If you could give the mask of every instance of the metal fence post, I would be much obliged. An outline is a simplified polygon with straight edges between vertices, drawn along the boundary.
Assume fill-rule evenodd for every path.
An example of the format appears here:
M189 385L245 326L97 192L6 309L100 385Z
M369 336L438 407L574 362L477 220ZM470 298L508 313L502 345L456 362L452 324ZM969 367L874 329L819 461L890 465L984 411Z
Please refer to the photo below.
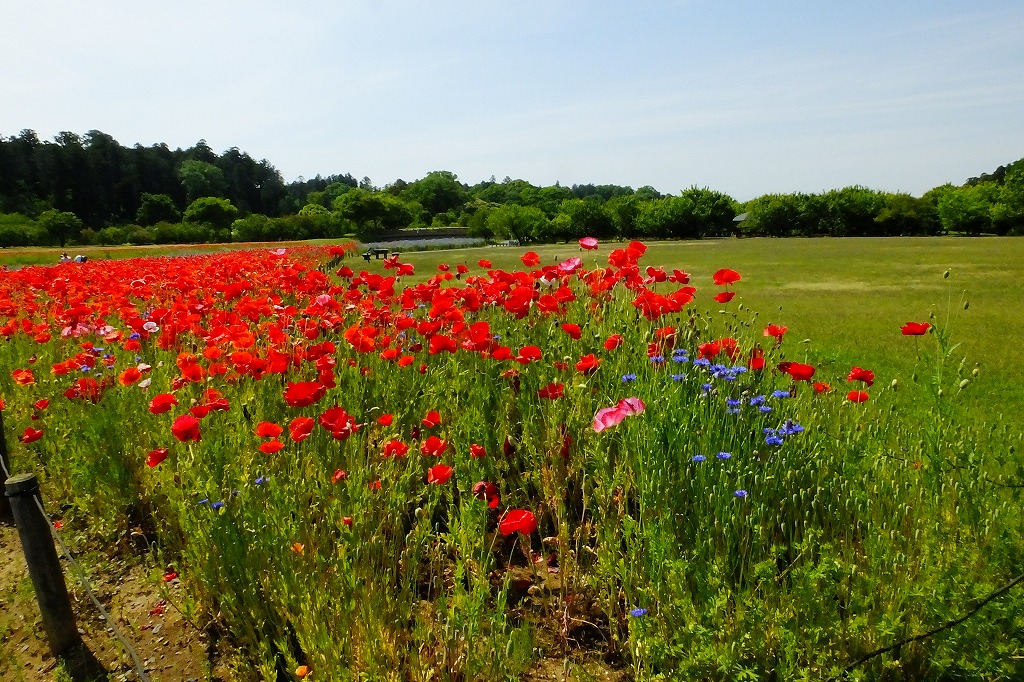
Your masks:
M7 479L5 485L5 495L9 500L40 609L51 652L56 657L61 657L82 643L71 607L62 569L58 559L50 527L36 502L39 488L35 474L18 474Z

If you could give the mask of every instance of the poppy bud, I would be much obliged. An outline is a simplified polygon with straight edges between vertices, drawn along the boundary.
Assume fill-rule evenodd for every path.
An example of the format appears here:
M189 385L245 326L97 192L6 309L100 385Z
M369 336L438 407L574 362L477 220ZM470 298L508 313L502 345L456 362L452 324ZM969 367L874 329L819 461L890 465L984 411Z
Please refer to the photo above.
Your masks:
M891 383L891 389L895 392L898 388L898 381L897 379L893 379Z
M948 279L950 275L950 271L948 270L946 270L943 275L944 280L945 279Z
M961 390L965 389L968 385L969 384L969 380L968 379L964 379L960 382L959 386L960 390Z
M965 301L964 304L963 308L965 311L968 310L969 306L969 301Z

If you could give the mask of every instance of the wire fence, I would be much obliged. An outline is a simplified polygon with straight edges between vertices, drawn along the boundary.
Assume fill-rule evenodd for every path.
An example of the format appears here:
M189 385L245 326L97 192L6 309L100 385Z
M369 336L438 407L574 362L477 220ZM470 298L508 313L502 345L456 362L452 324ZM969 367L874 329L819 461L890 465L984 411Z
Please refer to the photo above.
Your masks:
M39 494L34 494L33 498L39 512L45 520L55 541L59 546L79 582L99 612L103 621L120 643L131 659L136 670L140 682L151 682L144 665L133 645L122 632L99 599L85 572L53 524L52 520L43 508ZM11 474L3 457L0 457L0 466L3 470L5 480L11 478ZM2 430L2 421L0 421L0 438L4 437Z

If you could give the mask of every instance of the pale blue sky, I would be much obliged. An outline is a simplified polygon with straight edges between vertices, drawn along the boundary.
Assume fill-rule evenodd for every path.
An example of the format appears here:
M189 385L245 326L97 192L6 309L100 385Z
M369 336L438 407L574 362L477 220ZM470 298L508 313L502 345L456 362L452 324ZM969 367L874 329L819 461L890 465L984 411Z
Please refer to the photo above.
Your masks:
M3 0L0 4L0 134L10 136L30 127L46 140L63 131L103 130L125 145L163 143L187 148L202 137L218 152L233 146L273 163L286 179L348 172L381 185L444 168L468 183L509 176L539 184L614 183L675 193L689 185L709 186L743 200L769 192L813 192L854 184L917 195L944 182L956 183L1024 156L1024 1L725 2L670 0L628 3L545 0L401 2L390 0L269 2L189 0L166 2Z

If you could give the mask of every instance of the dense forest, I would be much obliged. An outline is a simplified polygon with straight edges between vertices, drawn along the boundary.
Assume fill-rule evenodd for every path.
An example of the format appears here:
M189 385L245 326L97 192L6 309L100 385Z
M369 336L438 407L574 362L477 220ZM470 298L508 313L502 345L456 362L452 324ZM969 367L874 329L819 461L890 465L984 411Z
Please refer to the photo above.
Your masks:
M771 194L741 204L722 192L695 187L664 195L653 188L610 185L536 186L522 179L487 180L470 186L448 171L436 171L411 182L399 179L381 188L347 174L285 182L273 165L232 147L218 155L202 139L189 149L170 149L166 144L126 147L96 129L82 136L65 131L50 141L40 140L35 132L26 129L14 137L0 136L0 246L91 244L130 244L290 240L354 235L364 240L409 227L464 226L475 236L531 242L569 240L589 235L597 237L696 238L722 236L876 236L952 234L1024 235L1024 158L958 185L942 185L918 197L855 186L814 194Z

